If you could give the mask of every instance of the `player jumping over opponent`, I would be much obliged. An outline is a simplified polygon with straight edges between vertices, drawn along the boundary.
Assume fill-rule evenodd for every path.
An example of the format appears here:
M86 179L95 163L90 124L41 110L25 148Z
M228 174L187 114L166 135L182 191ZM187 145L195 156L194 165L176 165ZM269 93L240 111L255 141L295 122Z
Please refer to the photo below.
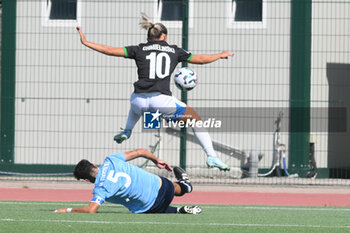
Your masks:
M78 29L82 44L94 50L108 55L122 57L135 60L138 70L138 80L134 84L134 91L131 96L130 101L131 105L126 125L125 130L113 138L117 143L121 143L130 137L133 129L138 120L145 111L158 111L165 116L171 116L167 120L178 121L194 120L198 121L201 120L197 113L190 107L173 96L170 90L170 77L178 63L186 61L195 64L206 64L233 56L233 54L225 51L215 54L193 54L175 45L169 45L167 42L167 29L163 24L159 23L153 24L149 18L143 14L142 16L141 27L147 30L147 43L142 43L136 46L114 47L94 43L86 40L85 36L79 27ZM198 129L196 126L192 128L195 136L207 155L206 165L210 168L216 167L222 170L230 170L230 167L219 159L215 153L210 135L203 129Z
M76 208L63 208L53 211L59 213L73 212L80 213L96 213L99 208L105 201L117 204L121 204L134 213L169 213L192 214L201 214L201 208L197 206L183 206L179 208L170 206L173 199L174 195L179 196L192 192L192 186L185 171L179 167L174 167L174 172L178 182L173 182L163 177L157 176L127 162L138 157L143 157L152 161L159 169L173 170L168 163L159 159L149 151L145 149L137 149L129 152L113 154L107 157L101 167L99 168L87 160L82 160L75 166L74 175L78 180L82 179L95 184L93 191L93 197L89 205Z

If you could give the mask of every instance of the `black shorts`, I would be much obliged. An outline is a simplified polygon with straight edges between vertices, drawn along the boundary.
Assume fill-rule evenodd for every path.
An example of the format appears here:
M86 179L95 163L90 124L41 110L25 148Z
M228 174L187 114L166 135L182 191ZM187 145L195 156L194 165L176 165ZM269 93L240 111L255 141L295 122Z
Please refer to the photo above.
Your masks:
M147 211L144 213L164 213L168 212L168 208L174 197L174 186L172 182L166 178L162 177L160 177L162 181L162 185L160 189L159 190L157 198L155 202L151 208Z

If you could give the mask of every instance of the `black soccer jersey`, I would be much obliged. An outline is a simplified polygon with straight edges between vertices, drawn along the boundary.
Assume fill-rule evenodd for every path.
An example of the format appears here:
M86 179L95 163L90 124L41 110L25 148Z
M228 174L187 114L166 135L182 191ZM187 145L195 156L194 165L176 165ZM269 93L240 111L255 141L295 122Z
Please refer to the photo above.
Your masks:
M126 58L134 59L138 69L138 80L134 84L134 92L138 93L159 92L163 94L170 95L172 94L170 90L170 78L172 73L179 62L185 61L189 61L193 55L185 50L174 45L170 45L165 41L154 41L146 43L142 43L137 46L128 46L124 47L125 57Z

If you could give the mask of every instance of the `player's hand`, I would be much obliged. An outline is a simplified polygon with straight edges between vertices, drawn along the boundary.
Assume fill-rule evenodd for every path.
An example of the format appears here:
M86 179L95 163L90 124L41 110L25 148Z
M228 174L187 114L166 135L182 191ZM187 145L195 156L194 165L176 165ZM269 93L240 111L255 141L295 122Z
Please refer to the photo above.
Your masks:
M86 41L86 40L85 36L81 30L80 27L76 27L77 30L80 36L81 42L83 45Z
M226 51L224 51L220 53L220 58L222 59L226 59L230 56L234 56L234 54Z
M57 209L54 211L52 212L55 213L66 213L67 212L67 208L60 208L62 209Z
M156 164L156 166L160 169L165 169L169 171L170 172L172 172L173 169L172 168L167 162L160 160L158 160Z

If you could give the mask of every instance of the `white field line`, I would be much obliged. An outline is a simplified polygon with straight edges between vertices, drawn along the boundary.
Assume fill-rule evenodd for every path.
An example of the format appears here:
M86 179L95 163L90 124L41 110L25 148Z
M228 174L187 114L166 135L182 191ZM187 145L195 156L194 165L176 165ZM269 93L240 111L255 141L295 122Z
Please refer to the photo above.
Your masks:
M83 206L88 204L90 202L83 202L79 203L63 202L43 202L37 201L37 202L19 201L0 201L0 205L4 205L8 204L15 205L64 205L79 206ZM103 204L103 206L113 206L118 207L121 205L111 204Z
M182 225L182 226L186 225L197 226L223 226L246 227L282 227L303 228L320 228L343 229L350 229L350 225L346 226L342 226L336 225L337 226L323 225L309 225L287 224L251 224L229 223L191 223L169 222L124 222L102 221L90 221L68 220L45 220L23 219L0 219L0 221L5 222L36 222L59 223L70 223L75 224L73 223L81 224L79 223L90 224L104 224L127 225L139 224L152 225Z
M350 208L336 207L295 207L273 206L246 206L224 205L209 205L204 207L206 209L245 209L250 210L248 209L255 210L288 210L301 211L299 210L308 211L346 211L344 212L350 211ZM83 206L88 204L88 202L75 203L65 202L39 202L15 201L0 201L0 205L6 204L17 205L60 205L79 206ZM103 206L114 207L118 208L120 207L125 208L120 205L112 204L108 203L104 203ZM174 205L179 207L179 204Z
M204 208L209 208L207 209L214 208L224 208L241 209L245 209L250 210L248 209L257 210L288 210L301 211L299 210L306 211L350 211L350 208L336 207L311 207L313 206L307 207L293 207L275 206L277 207L271 206L227 206L223 205L222 207L220 206L207 206Z

